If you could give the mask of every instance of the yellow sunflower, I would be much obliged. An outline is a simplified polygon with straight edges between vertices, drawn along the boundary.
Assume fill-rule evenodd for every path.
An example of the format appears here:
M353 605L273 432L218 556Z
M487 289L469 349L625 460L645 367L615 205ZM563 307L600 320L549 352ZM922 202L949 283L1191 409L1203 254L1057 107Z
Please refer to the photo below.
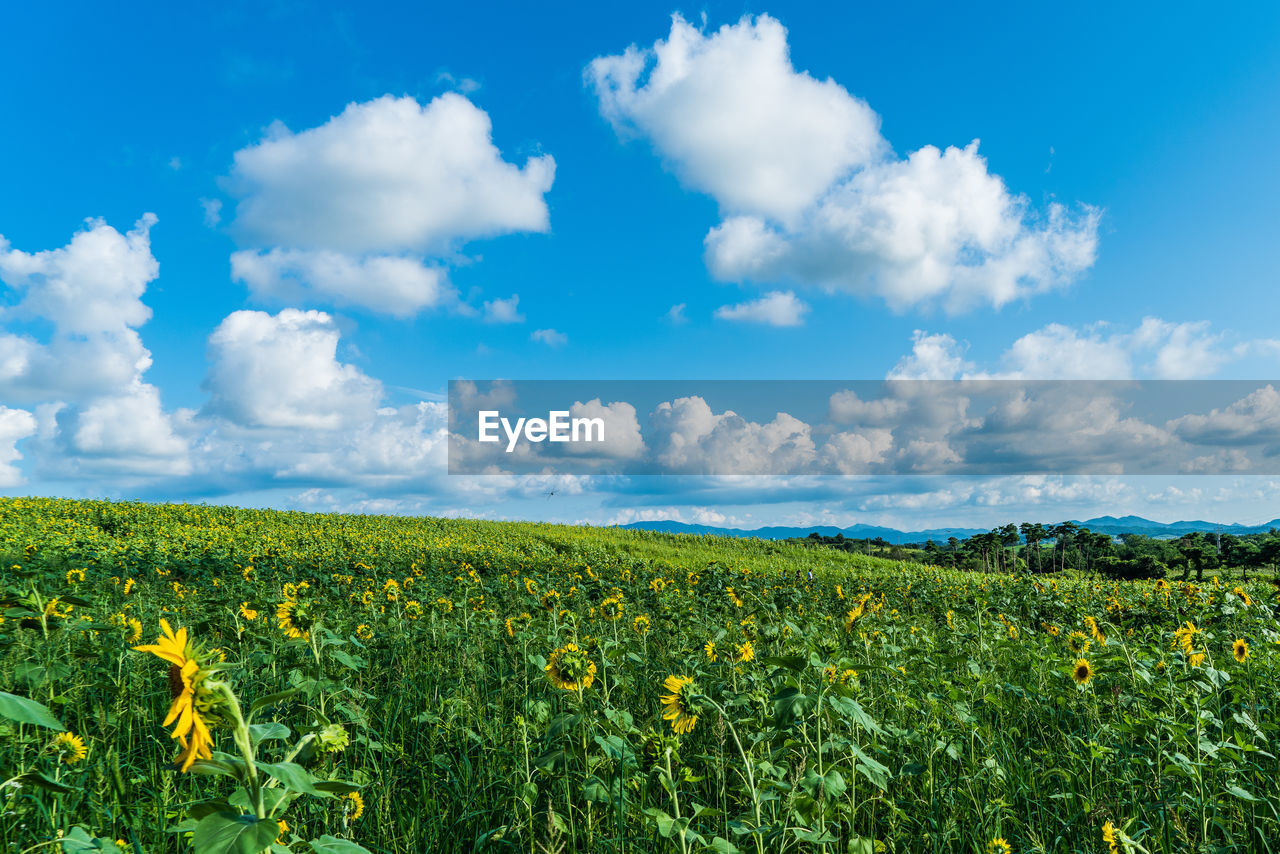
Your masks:
M344 811L345 817L347 821L354 821L360 818L363 814L365 810L365 803L359 792L350 792L345 796Z
M248 601L242 602L238 610L240 616L247 621L253 621L257 619L258 615L258 611L250 607Z
M567 691L581 691L590 687L594 680L597 668L586 653L579 649L575 643L569 643L553 652L545 669L551 682L557 687Z
M81 737L70 732L63 732L56 736L51 745L57 755L59 760L65 764L73 765L85 759L88 751L86 745Z
M735 647L735 661L738 663L745 663L754 660L755 656L753 644L749 640Z
M648 632L650 628L650 618L646 615L639 615L633 619L633 630L639 634L643 634Z
M692 697L698 692L691 677L685 676L668 675L661 686L667 693L661 695L660 700L664 707L663 718L671 722L673 730L676 734L687 734L693 730L698 720L698 712Z
M987 844L986 849L989 854L1012 854L1012 849L1008 842L1002 837L995 837Z
M1107 843L1109 854L1118 854L1119 850L1119 846L1116 834L1116 830L1111 820L1104 823L1102 830L1103 841Z
M716 645L714 641L708 641L704 646L704 652L709 662L715 662L717 659Z
M1243 663L1250 657L1250 648L1247 642L1243 639L1236 639L1233 644L1233 656L1238 663Z
M292 599L287 599L276 607L276 618L279 626L289 638L306 640L310 639L310 630L315 622L311 607L308 603Z
M1086 686L1093 676L1093 669L1089 661L1083 658L1078 658L1075 663L1072 674L1072 678L1079 686Z
M213 740L205 717L214 710L215 700L206 683L211 673L202 660L204 656L196 644L189 640L187 629L181 628L175 633L167 621L162 619L160 623L163 633L154 644L133 647L138 651L152 653L170 664L168 676L171 695L173 702L162 726L176 725L171 735L183 748L178 757L183 772L188 771L197 759L210 759Z

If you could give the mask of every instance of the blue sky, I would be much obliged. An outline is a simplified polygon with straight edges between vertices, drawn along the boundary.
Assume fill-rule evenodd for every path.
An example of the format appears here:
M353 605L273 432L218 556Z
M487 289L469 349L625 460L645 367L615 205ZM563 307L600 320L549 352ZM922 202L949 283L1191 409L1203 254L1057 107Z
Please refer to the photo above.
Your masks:
M452 480L442 474L427 410L450 378L876 378L898 373L1275 378L1280 355L1274 330L1280 81L1280 9L1260 2L1204 11L1153 4L1050 7L856 4L491 7L231 3L199 15L167 5L31 5L8 12L0 85L0 230L10 263L0 267L0 333L27 362L0 369L0 490L7 494L96 495L599 521L654 515L763 523L812 519L927 524L1121 512L1263 520L1280 516L1280 487L1258 478L1134 481L943 487L947 501L912 498L936 491L905 480L828 482L792 501L782 484L739 497L733 485L645 480L573 482L551 501L544 483ZM149 212L145 243L81 265L42 255L97 227L126 235ZM730 223L760 223L772 242L716 255L713 233ZM955 148L954 171L930 181L902 166L924 147ZM686 41L684 90L659 93L660 46ZM397 107L430 157L377 147ZM370 298L373 259L388 259L413 294ZM633 44L647 67L620 93L600 88ZM734 69L756 69L782 96L736 99ZM105 308L87 327L58 317L97 287ZM368 166L404 191L374 215L365 207L386 185L364 186ZM984 247L937 231L957 216L975 231L1005 234ZM1020 275L1011 297L971 264L984 260ZM113 292L101 265L147 261L125 285ZM109 351L135 367L77 386L67 376L93 377ZM752 46L772 40L790 51L772 71ZM903 239L906 206L934 225ZM74 293L70 301L40 297L52 278ZM937 277L926 298L912 290L922 269ZM946 195L964 178L986 196ZM1018 206L983 218L973 210L994 202ZM832 216L856 221L837 233Z

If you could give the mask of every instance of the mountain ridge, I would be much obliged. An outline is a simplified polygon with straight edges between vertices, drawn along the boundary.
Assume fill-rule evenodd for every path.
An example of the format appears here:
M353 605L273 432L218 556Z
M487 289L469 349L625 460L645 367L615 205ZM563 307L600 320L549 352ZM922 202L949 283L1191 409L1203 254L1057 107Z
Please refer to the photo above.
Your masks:
M684 523L671 520L655 520L624 524L616 527L627 529L728 537L774 539L805 537L814 532L830 537L840 534L852 539L872 539L879 537L892 544L922 543L931 540L942 543L953 536L962 539L989 531L981 528L949 527L930 528L917 531L907 531L875 525L857 524L842 528L828 525L806 527L788 526L767 526L755 529L731 528ZM1237 523L1214 523L1201 520L1185 520L1163 523L1132 515L1120 517L1107 515L1085 520L1068 520L1092 531L1118 536L1129 532L1160 538L1176 538L1188 533L1226 533L1240 535L1266 532L1271 529L1280 529L1280 517L1259 525L1244 525Z

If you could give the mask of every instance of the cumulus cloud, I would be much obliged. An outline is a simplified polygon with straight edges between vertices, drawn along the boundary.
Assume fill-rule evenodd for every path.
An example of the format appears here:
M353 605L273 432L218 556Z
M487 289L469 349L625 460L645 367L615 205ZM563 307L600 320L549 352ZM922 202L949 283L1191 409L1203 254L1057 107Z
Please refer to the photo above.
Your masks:
M415 258L392 256L355 256L329 251L288 250L276 248L265 252L243 250L232 253L231 262L233 279L244 282L255 296L281 302L296 302L318 297L334 305L360 306L395 316L406 317L439 304L452 294L444 267L427 265Z
M775 283L788 282L883 299L896 310L937 303L953 313L984 304L998 306L1068 283L1094 263L1100 211L1085 206L1075 211L1055 202L1040 213L990 171L975 142L962 148L926 146L899 159L879 131L879 119L869 106L831 79L820 81L792 66L784 27L766 14L704 33L676 15L667 39L594 60L586 71L603 113L624 136L633 132L646 138L685 184L717 199L725 218L705 236L706 259L710 271L721 279Z
M258 296L296 298L300 293L325 304L355 305L396 315L410 315L439 304L451 293L445 284L444 262L462 241L516 232L545 232L550 228L545 196L554 181L555 161L549 154L529 157L522 166L506 161L493 143L490 116L462 95L448 92L421 106L414 98L385 96L365 103L354 103L322 125L296 133L276 122L261 141L236 152L227 187L237 200L233 233L244 248L232 259L237 274Z
M911 352L901 358L889 372L889 379L1010 379L1055 380L1197 379L1213 375L1232 360L1248 352L1266 351L1269 340L1229 344L1227 334L1213 332L1208 321L1174 322L1146 316L1137 327L1129 330L1111 324L1097 323L1078 328L1055 322L1017 338L989 367L983 368L965 357L967 346L946 333L930 333L918 330L914 333Z
M0 489L19 485L23 480L22 473L15 463L23 457L17 448L17 443L35 433L37 425L34 416L28 411L0 405Z
M324 312L286 309L274 315L259 311L237 311L225 318L209 337L209 370L203 386L210 396L204 411L245 427L295 428L315 430L335 430L368 420L382 397L381 385L352 365L338 362L336 355L340 334L332 318Z
M586 72L599 97L601 112L620 130L638 132L651 140L656 150L689 186L712 195L727 211L760 213L783 220L808 208L840 175L879 156L884 148L877 114L831 79L820 81L792 67L785 28L767 15L726 27L707 37L677 14L673 16L670 35L645 51L633 46L621 55L596 58Z
M1226 407L1216 408L1205 414L1189 414L1170 421L1170 427L1181 439L1198 444L1218 444L1233 445L1267 443L1272 453L1280 453L1280 394L1273 385L1269 383Z
M716 310L715 316L726 320L759 323L776 326L802 326L804 316L809 310L809 306L799 299L790 291L773 291L758 299L734 305L722 306Z
M716 414L703 398L694 396L659 404L650 416L654 459L666 473L792 473L805 471L816 457L816 449L809 425L786 413L777 413L773 421L762 423L749 421L731 410Z
M7 399L36 403L38 433L32 446L42 471L58 474L97 471L148 471L174 474L186 471L186 444L161 406L159 390L142 379L152 360L137 331L152 315L142 300L147 287L159 274L159 266L150 249L150 230L157 218L147 213L124 235L100 219L92 219L64 247L32 253L14 249L0 236L0 278L20 296L18 303L0 315L0 320L26 321L49 331L41 338L0 329L0 394Z

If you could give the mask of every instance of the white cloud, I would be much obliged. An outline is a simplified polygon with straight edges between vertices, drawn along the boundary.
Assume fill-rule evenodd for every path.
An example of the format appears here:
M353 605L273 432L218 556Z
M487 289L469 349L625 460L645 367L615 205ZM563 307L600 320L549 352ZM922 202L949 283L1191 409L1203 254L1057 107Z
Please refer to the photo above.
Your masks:
M726 320L759 323L776 326L802 326L804 315L809 311L809 306L799 299L790 291L773 291L758 299L735 305L719 307L714 316Z
M914 332L912 352L901 358L888 374L889 379L931 379L1124 380L1138 378L1171 379L1196 379L1213 375L1233 360L1251 352L1267 352L1270 341L1260 340L1229 346L1226 334L1212 332L1207 321L1175 323L1148 316L1131 332L1103 322L1076 328L1055 322L1019 337L986 369L965 358L966 346L947 333Z
M839 176L879 155L884 145L879 133L879 118L868 106L830 79L820 81L792 67L784 27L766 14L704 35L676 14L668 38L643 51L632 45L623 55L596 58L586 70L598 96L602 113L621 130L634 129L651 139L655 148L687 184L716 198L727 211L759 213L784 220L809 207Z
M237 273L257 294L278 297L287 285L292 300L304 295L328 304L358 305L381 312L405 316L439 304L446 292L444 263L461 241L516 232L545 232L550 228L545 196L554 181L555 163L551 155L530 156L522 166L507 162L492 141L490 116L461 95L447 92L424 106L412 98L386 96L364 103L354 103L321 126L294 133L277 122L261 141L237 152L227 187L238 200L233 231L244 249L233 258Z
M18 442L34 434L37 428L36 420L31 413L25 410L14 409L0 404L0 489L16 486L22 483L22 473L15 464L23 456L16 448Z
M1064 206L1052 203L1043 219L1033 216L1025 199L1011 194L998 176L990 174L974 143L962 149L926 146L903 160L870 165L835 186L793 225L772 225L760 216L734 216L711 230L706 239L707 264L715 276L727 280L794 281L863 296L880 296L895 310L938 303L953 314L986 303L996 307L1065 284L1095 262L1099 212L1091 210L1072 216Z
M927 146L899 159L879 133L879 118L868 105L831 80L819 81L792 66L784 27L769 16L745 17L708 35L676 15L668 37L643 50L632 46L624 54L597 58L586 69L603 113L623 135L633 131L646 137L684 184L715 197L726 219L705 236L707 265L716 277L738 281L789 282L884 299L897 311L921 304L940 304L950 311L962 311L986 302L996 307L1065 284L1094 263L1099 212L1089 207L1075 214L1056 202L1038 216L1025 197L1011 193L978 153L976 141L965 148Z
M564 333L549 328L535 330L530 336L530 340L543 343L552 348L558 348L568 344L568 336Z
M1187 441L1199 444L1225 444L1230 445L1261 442L1266 442L1276 446L1280 433L1280 394L1273 385L1268 384L1226 407L1215 408L1206 414L1188 414L1171 421L1169 425L1176 435Z
M677 325L682 325L688 322L688 317L684 314L687 307L687 303L679 303L671 307L666 315L666 319L671 323Z
M444 268L425 265L420 259L396 256L355 256L329 251L288 250L276 248L265 252L242 250L231 255L232 278L247 284L254 296L286 303L304 301L309 296L319 297L335 305L357 305L395 316L406 317L439 304L452 296Z
M158 219L148 212L136 223L134 229L123 235L100 219L87 220L88 228L75 234L67 247L33 253L12 249L6 240L0 235L0 279L22 293L22 299L12 311L17 318L42 318L53 322L61 334L86 336L102 333L118 333L129 328L140 326L150 318L152 311L140 300L148 284L158 276L159 266L150 251L149 229Z
M368 421L382 396L381 385L352 365L337 362L336 352L340 334L331 317L323 312L286 309L273 316L261 311L237 311L226 317L209 338L209 371L203 387L211 395L205 411L245 427L297 428L313 430L335 430Z
M917 329L913 334L912 353L901 358L888 374L888 380L946 380L955 379L971 370L974 365L963 358L963 349L950 334L930 334Z
M659 404L650 415L650 433L653 458L665 473L793 473L805 471L817 456L809 425L786 413L777 413L772 421L763 423L749 421L731 410L715 414L703 398L694 396Z
M506 299L496 299L483 302L484 322L504 324L524 322L525 318L519 311L519 296L514 294Z
M142 302L147 286L159 275L159 266L150 249L149 233L157 218L146 213L126 235L94 218L62 248L33 253L13 249L0 237L0 277L22 297L4 316L44 323L50 330L45 341L0 330L0 393L9 399L36 402L38 433L31 446L38 470L63 476L101 472L181 474L187 471L186 442L177 434L171 417L163 410L158 389L142 380L152 360L136 329L151 317L151 309Z

